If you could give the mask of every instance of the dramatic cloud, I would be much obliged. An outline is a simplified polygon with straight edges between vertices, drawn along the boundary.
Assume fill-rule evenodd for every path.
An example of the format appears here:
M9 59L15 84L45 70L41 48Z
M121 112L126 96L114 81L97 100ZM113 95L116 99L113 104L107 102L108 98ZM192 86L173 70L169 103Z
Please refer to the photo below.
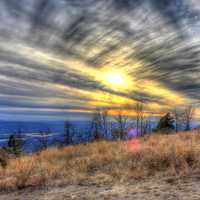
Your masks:
M82 118L96 108L100 107L113 109L132 106L139 100L144 101L151 112L158 112L173 106L180 106L192 103L198 105L200 84L200 60L199 33L200 5L198 0L103 0L99 1L91 0L19 0L1 0L0 5L0 110L0 118L7 119L17 118L28 119L39 117L56 119L68 117L77 117Z

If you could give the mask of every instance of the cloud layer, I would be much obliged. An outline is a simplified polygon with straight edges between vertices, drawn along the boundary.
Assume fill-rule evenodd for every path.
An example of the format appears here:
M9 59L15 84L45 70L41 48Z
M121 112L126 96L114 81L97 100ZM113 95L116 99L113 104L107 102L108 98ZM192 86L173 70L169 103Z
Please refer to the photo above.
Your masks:
M98 1L90 0L81 1L77 0L1 0L0 5L0 55L0 119L31 119L40 117L46 119L58 119L68 117L82 118L97 107L115 108L130 105L134 105L136 101L141 100L145 101L151 111L163 110L172 106L179 106L191 103L198 103L200 83L199 78L200 74L199 61L200 56L199 37L199 31L200 6L197 0L186 1L182 0L105 0ZM124 87L115 87L106 82L104 77L113 71L122 73L126 78L126 83Z

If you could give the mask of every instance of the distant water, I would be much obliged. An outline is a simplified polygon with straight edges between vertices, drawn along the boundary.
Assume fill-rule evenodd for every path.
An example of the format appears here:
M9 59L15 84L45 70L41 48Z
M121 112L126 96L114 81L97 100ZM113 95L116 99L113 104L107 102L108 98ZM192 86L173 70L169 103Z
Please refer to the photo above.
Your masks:
M45 135L48 145L56 145L60 143L64 140L64 121L56 121L38 122L8 121L0 121L0 146L7 146L7 142L10 135L15 134L21 133L21 135L25 137L24 148L25 151L33 151L33 150L38 148L41 144L39 143L42 143L41 132L47 132L50 134L46 135ZM71 123L73 131L72 140L73 143L77 143L86 141L90 140L91 136L90 132L91 126L91 125L90 121L73 121L69 123Z
M51 146L61 144L64 140L65 139L64 132L64 126L65 122L63 121L54 121L38 122L16 121L0 121L0 146L7 146L8 139L10 135L19 133L20 132L22 136L24 136L25 140L24 145L24 150L27 152L31 152L38 149L44 141L48 143L48 146ZM70 121L71 126L72 128L71 143L74 144L91 141L93 137L91 129L91 121ZM107 125L107 132L104 136L109 139L113 139L112 138L111 130L117 128L117 124L114 122L109 122ZM41 136L41 132L47 132L50 134L45 136L43 139ZM130 124L126 127L128 131L128 128Z
M49 129L54 132L63 132L64 128L64 122L60 121L48 122L34 122L12 121L0 121L0 135L5 134L11 134L20 130L27 133L36 132L45 131Z

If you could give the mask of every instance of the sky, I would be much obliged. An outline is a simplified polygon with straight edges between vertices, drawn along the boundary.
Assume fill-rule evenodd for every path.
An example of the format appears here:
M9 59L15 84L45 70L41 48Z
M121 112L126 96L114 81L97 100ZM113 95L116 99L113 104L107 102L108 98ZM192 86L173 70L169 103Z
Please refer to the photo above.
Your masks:
M200 2L195 0L61 0L0 0L0 119L5 120L57 120L69 118L78 119L87 118L97 108L108 109L113 113L120 109L126 110L130 115L134 113L133 108L138 101L142 101L145 105L147 113L154 114L162 113L172 108L193 104L199 112L200 86L200 44Z

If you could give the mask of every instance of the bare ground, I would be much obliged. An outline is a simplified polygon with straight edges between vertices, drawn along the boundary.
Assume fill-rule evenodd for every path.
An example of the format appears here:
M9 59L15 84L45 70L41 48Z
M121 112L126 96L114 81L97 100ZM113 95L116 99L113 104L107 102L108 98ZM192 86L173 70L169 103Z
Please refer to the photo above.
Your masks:
M76 185L68 185L60 187L46 187L38 189L30 188L24 190L5 193L5 192L0 194L0 200L134 200L196 200L200 200L200 173L198 173L185 177L181 177L155 178L143 180L130 180L129 182L125 183L106 184L102 185L91 183L87 183Z

